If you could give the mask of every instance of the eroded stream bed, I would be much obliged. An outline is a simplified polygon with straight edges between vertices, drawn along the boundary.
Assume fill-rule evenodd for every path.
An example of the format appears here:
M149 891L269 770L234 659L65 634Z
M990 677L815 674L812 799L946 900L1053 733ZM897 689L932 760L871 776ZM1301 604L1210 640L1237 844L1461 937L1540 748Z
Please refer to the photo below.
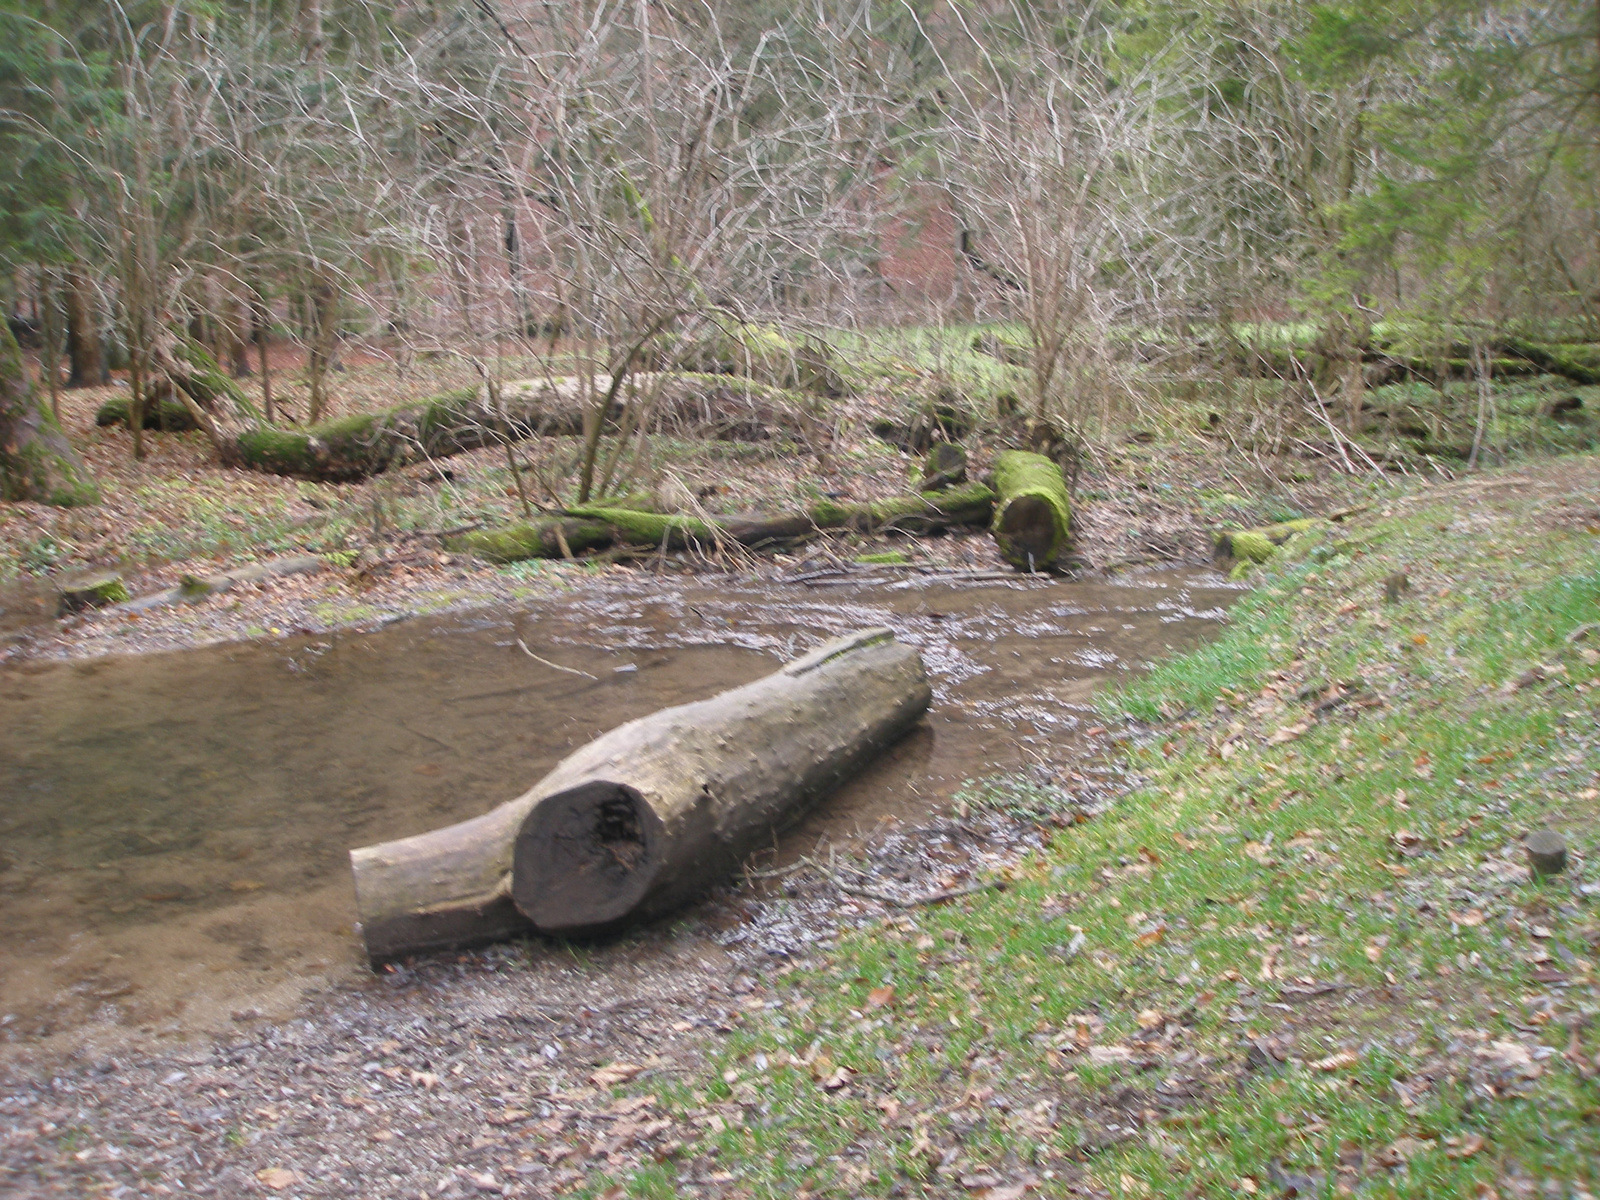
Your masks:
M889 754L805 819L778 849L792 855L945 807L968 780L1069 760L1087 723L1092 690L1163 652L1195 644L1215 629L1236 592L1212 573L1173 571L1107 581L952 580L755 582L650 578L587 588L530 608L418 619L382 630L75 662L25 662L0 668L0 905L5 925L0 991L0 1046L69 1049L218 1031L233 1022L286 1015L305 992L365 972L356 934L346 851L477 814L523 791L572 748L622 721L752 680L829 635L881 623L921 649L936 686L928 721Z

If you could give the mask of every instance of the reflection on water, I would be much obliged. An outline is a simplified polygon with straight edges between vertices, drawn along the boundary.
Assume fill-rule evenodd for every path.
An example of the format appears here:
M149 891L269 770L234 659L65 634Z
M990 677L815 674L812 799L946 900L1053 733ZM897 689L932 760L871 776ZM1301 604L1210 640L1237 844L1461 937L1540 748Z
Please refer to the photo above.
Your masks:
M828 635L882 623L921 648L937 692L928 724L822 807L791 836L798 845L943 805L964 781L1064 751L1095 685L1165 649L1193 644L1215 626L1235 592L1209 574L1170 573L1118 582L818 586L661 581L595 587L529 610L421 620L379 631L70 663L26 663L0 668L0 911L5 923L5 969L0 974L0 1040L8 1044L109 1042L130 1031L188 1033L287 1009L305 989L360 972L346 854L350 847L407 835L479 813L524 790L574 746L626 720L749 681Z

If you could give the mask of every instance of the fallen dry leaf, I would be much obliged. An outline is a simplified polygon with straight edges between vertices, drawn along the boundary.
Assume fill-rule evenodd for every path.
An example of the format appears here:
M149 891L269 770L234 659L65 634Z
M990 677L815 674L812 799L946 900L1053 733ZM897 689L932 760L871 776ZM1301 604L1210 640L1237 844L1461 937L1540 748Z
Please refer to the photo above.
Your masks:
M1329 1072L1356 1065L1359 1061L1359 1056L1355 1051L1345 1050L1330 1055L1309 1064L1313 1069Z
M1462 912L1450 912L1449 915L1452 921L1464 928L1471 928L1481 926L1487 917L1480 909L1469 909Z
M1108 1065L1129 1062L1133 1056L1132 1050L1128 1047L1120 1045L1111 1046L1091 1046L1087 1052L1090 1062L1096 1065Z
M1158 1028L1166 1023L1165 1015L1154 1009L1145 1009L1137 1014L1136 1021L1140 1028L1147 1030Z
M1281 727L1268 737L1267 741L1269 745L1278 745L1298 739L1310 730L1309 722L1301 722L1293 725Z
M1447 1157L1454 1159L1463 1159L1471 1157L1483 1149L1485 1143L1483 1138L1476 1134L1471 1134L1459 1140L1459 1144L1454 1145L1446 1150ZM1453 1142L1458 1139L1447 1139L1447 1142Z
M893 1003L896 994L893 986L885 985L871 990L867 997L867 1009L877 1009L885 1007Z
M622 1062L616 1062L600 1068L590 1075L590 1081L598 1087L608 1087L627 1082L639 1075L644 1069L641 1065Z
M298 1172L280 1167L272 1167L257 1171L256 1176L261 1183L274 1190L281 1190L303 1181Z

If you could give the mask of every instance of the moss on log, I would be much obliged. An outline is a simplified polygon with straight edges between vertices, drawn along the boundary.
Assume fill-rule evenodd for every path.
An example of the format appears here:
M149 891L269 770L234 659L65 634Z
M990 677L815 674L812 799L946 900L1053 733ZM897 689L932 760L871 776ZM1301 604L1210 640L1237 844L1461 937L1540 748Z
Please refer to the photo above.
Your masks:
M566 551L576 554L610 545L614 536L610 526L600 521L552 517L499 529L471 532L450 540L446 545L453 551L470 553L491 563L504 564L538 558L553 559L565 557ZM566 550L561 545L565 538Z
M905 495L874 501L847 503L826 499L813 503L808 515L821 529L851 529L866 533L892 528L916 532L930 532L962 524L984 524L994 512L995 492L982 483L970 482L962 486L918 495Z
M1252 567L1269 561L1281 547L1299 535L1309 532L1325 523L1321 518L1301 518L1251 529L1226 531L1219 535L1214 550L1214 556L1219 565L1230 568L1230 577L1239 578Z
M664 544L670 549L681 549L690 544L714 541L718 531L711 523L693 516L647 512L615 507L592 505L568 509L572 515L604 523L613 529L618 540L627 544L658 546Z
M865 532L894 528L927 533L959 524L985 524L993 510L995 494L981 483L971 483L940 492L851 504L820 500L808 513L728 515L711 518L645 511L613 505L590 505L569 509L564 515L498 529L468 533L449 540L448 547L498 563L564 556L556 528L565 535L568 548L575 554L612 545L661 546L675 550L733 542L752 549L791 543L826 529L850 529Z
M121 575L114 571L107 570L78 576L58 585L58 612L63 615L125 602L129 600L129 593Z
M496 406L476 386L458 389L375 413L355 414L302 429L271 427L257 423L240 431L224 449L224 458L249 469L331 482L356 481L414 461L445 456L536 435L573 436L583 433L586 400L576 378L519 380L502 386ZM634 392L653 397L646 419L654 429L723 440L758 441L786 434L806 438L816 425L815 398L745 379L678 372L636 377ZM613 403L604 418L609 428L621 427L631 401L626 397Z
M1003 557L1016 568L1031 571L1052 569L1071 544L1071 501L1061 468L1048 457L1027 451L1005 451L995 459L994 480L998 501L990 528Z
M147 400L142 407L142 425L144 429L177 432L193 431L199 427L197 420L185 405L168 395L157 399ZM96 412L96 426L129 425L132 399L127 396L116 396L104 402Z
M538 409L499 414L480 401L478 388L469 387L450 391L424 400L375 413L351 415L301 430L259 426L241 433L235 442L239 464L260 471L335 482L359 480L416 459L448 455L492 444L511 421L532 416L537 423Z
M1539 343L1518 338L1506 338L1502 343L1505 350L1529 361L1548 373L1564 377L1577 384L1587 386L1600 384L1600 346L1583 343Z

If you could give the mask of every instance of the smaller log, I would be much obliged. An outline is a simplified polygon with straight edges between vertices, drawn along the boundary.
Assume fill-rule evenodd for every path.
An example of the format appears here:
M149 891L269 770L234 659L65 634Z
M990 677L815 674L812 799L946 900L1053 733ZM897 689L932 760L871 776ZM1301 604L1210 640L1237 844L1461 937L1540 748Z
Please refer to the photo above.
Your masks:
M995 459L994 484L998 499L990 529L1004 558L1015 567L1029 572L1052 569L1071 544L1071 501L1061 467L1043 455L1025 451L1005 451Z
M615 537L612 528L600 520L552 517L499 529L471 532L448 541L447 545L453 550L470 553L491 563L504 564L538 558L553 559L609 546ZM564 536L566 544L565 551L561 543Z
M875 532L892 528L918 533L933 532L959 525L986 524L993 513L996 500L995 492L982 483L969 483L962 486L924 494L893 497L883 500L849 503L826 500L816 502L808 513L819 529L851 529L860 532Z
M1298 536L1324 523L1318 518L1302 518L1246 530L1230 530L1219 534L1214 549L1214 558L1218 565L1238 573L1243 569L1266 562L1274 556L1279 548Z
M142 408L142 427L147 430L178 432L190 431L199 428L198 423L187 407L172 397L169 390L167 394L157 398L147 398ZM127 396L116 396L103 403L96 412L96 425L102 427L117 425L127 426L131 419L131 398Z
M670 550L713 546L723 540L754 549L790 544L828 529L849 529L865 532L899 529L918 533L936 532L957 525L986 524L993 510L994 493L982 484L972 483L938 492L851 503L821 500L806 513L729 515L705 518L678 513L660 513L607 505L588 505L567 510L567 514L495 530L473 532L453 538L446 544L452 550L474 554L499 564L534 558L554 558L563 556L556 530L559 525L573 553L614 545L663 546Z

